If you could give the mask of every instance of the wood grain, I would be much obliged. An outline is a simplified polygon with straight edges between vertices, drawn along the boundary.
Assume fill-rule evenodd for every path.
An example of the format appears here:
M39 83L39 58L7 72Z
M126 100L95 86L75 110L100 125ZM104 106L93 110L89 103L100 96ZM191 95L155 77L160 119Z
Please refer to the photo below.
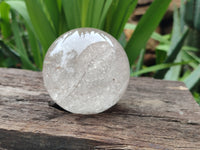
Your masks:
M100 150L104 149L111 150L124 149L129 150L134 149L149 150L153 149L170 150L176 149L181 150L185 149L192 150L200 149L200 107L196 103L188 90L182 82L164 81L147 78L131 78L129 86L127 91L119 103L107 111L97 115L76 115L62 110L55 106L48 105L51 100L43 85L41 72L37 72L13 69L0 69L0 150L16 150L49 149L64 150L62 149L73 150L86 150L93 149Z

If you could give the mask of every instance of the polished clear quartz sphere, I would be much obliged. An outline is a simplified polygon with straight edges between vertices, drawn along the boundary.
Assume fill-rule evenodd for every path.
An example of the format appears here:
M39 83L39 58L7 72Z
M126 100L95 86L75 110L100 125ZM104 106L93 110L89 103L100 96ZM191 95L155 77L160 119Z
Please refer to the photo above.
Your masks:
M129 63L125 51L114 37L103 31L92 28L79 28L67 32L60 36L50 47L45 57L43 69L43 77L45 86L47 90L54 102L64 109L73 113L80 114L94 114L102 112L114 105L119 101L126 89L129 81L130 72Z

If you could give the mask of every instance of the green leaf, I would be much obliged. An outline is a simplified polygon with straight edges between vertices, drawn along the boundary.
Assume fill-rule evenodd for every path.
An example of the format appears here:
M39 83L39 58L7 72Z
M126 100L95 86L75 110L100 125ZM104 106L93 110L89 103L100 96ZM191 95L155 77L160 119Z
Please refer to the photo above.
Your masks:
M130 23L126 23L124 29L128 29L135 30L137 26L137 25Z
M194 69L198 66L199 62L195 59L193 59L195 58L191 55L192 54L187 51L182 51L182 59L183 61L194 60L192 62L188 64L188 65Z
M194 24L195 30L196 28L199 32L200 30L200 1L199 0L195 0L195 6L194 4L195 9L194 7L195 10L194 15ZM189 13L191 13L190 11Z
M85 2L81 1L81 7L82 5L81 10L81 25L82 27L86 27L87 25L87 15L91 15L89 14L87 14L89 6L89 4L90 0L85 0L83 1Z
M30 28L33 32L33 28L29 15L24 1L16 0L8 0L6 1L5 1L11 8L12 9L19 13L23 18L25 22Z
M109 21L111 21L110 26L109 33L110 33L117 39L119 38L123 30L126 23L127 23L128 19L132 13L135 8L137 4L137 0L127 0L125 1L119 0L115 8L115 10L112 15L110 19L113 19Z
M28 32L28 36L31 48L30 47L33 57L34 61L37 67L41 70L42 68L42 58L39 46L38 44L39 44L35 36L34 30L27 10L26 5L24 1L8 0L6 2L9 6L10 4L11 9L12 9L19 13L23 18L25 22L25 26L26 26ZM23 45L22 47L24 47ZM19 47L18 49L20 49Z
M106 20L105 24L104 29L106 32L111 33L109 32L112 26L112 22L113 24L112 20L118 5L119 1L120 0L113 0L108 11L107 15L105 19Z
M135 69L136 72L140 70L141 70L143 63L145 51L145 49L142 49L140 53L140 55L138 61L136 65L136 71Z
M176 45L178 42L180 36L181 38L182 33L181 31L180 18L177 7L174 8L173 21L173 26L172 35L170 48L168 52L169 53L173 53L171 52L175 49L173 49ZM180 72L181 70L181 66L173 66L175 67L171 67L166 74L164 78L164 79L169 80L173 80L175 81L179 79ZM175 62L180 62L181 60L181 56L182 56L180 52L175 60Z
M90 21L92 21L90 25L92 27L97 28L99 24L101 16L104 6L105 1L103 0L94 0L96 1L89 0L93 2L94 2L92 7L92 11L93 10L91 14L90 13L86 14L89 16L90 14L92 16L92 20Z
M184 30L185 23L184 19L184 15L185 7L184 6L185 0L181 0L180 11L180 20L181 28L181 32L185 31Z
M86 26L88 27L92 27L91 24L92 26L93 16L94 11L93 13L94 10L94 6L96 1L92 0L90 0L88 5L89 5L87 12L86 22Z
M183 74L179 79L179 81L183 82L191 73L192 72L188 69L186 70L185 70Z
M13 46L13 47L17 52L19 55L22 62L22 67L26 69L31 69L35 70L36 69L35 66L33 66L32 62L29 60L27 52L24 46L22 38L20 33L21 33L19 26L17 22L16 17L14 12L12 12L12 22L11 27L13 31L14 36L14 40L16 44L16 47Z
M169 51L168 56L165 62L168 63L169 62L173 62L175 59L177 55L183 46L185 40L188 34L189 30L187 28L184 33L183 33L181 37L179 37L179 38L176 43L177 44L175 44L171 46L171 50Z
M35 63L37 67L41 70L42 70L43 59L41 58L43 58L41 53L40 48L38 43L39 43L35 37L35 36L31 29L27 28L28 34L28 38L30 43L30 47L33 57Z
M62 0L57 0L57 4L59 12L63 11L62 10Z
M56 34L56 36L59 36L59 14L60 16L59 12L58 3L56 0L43 0L45 1L41 1L43 2L45 7L44 7L46 11L45 13L48 17L49 22L51 22L51 24L52 24Z
M123 48L125 47L127 43L126 38L126 36L124 32L123 31L119 39L118 40L120 44L121 44Z
M168 53L171 53L176 45L178 41L182 35L180 23L180 18L178 12L178 10L175 6L174 10L173 19L173 26L172 35L170 49Z
M22 68L25 69L37 70L37 69L27 57L22 54L18 54L20 55L20 58L22 62ZM20 52L20 49L19 49L10 43L7 45L12 48L13 49L14 49L18 52Z
M156 64L160 64L163 63L166 58L167 54L166 49L166 47L168 51L168 44L167 46L165 45L159 45L158 47L157 45L156 52ZM161 47L162 46L164 47ZM162 49L159 49L160 48Z
M100 19L98 28L101 29L103 29L103 26L105 22L106 18L106 16L113 1L114 0L106 0L104 4L104 7L102 11L101 18Z
M186 45L185 47L184 45L182 49L185 51L192 51L190 52L194 51L192 52L198 52L199 51L198 48L189 46Z
M200 58L192 52L188 51L184 51L190 56L191 56L192 59L196 61L196 62L200 64Z
M172 45L175 47L172 47L172 49L168 55L164 63L169 63L173 62L176 58L181 49L188 34L189 30L187 28L186 30L183 34L179 39L177 43L175 44L177 45ZM164 69L157 72L156 73L154 76L156 78L160 79L164 78L165 75L168 70L168 68L166 69Z
M188 88L189 89L191 90L193 87L196 87L194 86L200 83L200 65L184 80L184 82Z
M169 68L173 66L180 65L188 64L190 62L177 62L179 63L175 63L161 64L150 67L148 67L139 71L133 73L131 76L136 76L151 72L153 72L167 68Z
M133 34L127 45L125 49L128 56L128 58L131 66L135 62L140 53L141 49L143 49L145 46L149 38L158 25L166 11L171 0L166 0L161 2L160 0L154 0L154 1L139 22L136 29Z
M177 81L179 78L181 71L181 65L179 65L171 67L167 73L165 75L164 79L166 80L170 80ZM175 63L180 62L182 58L182 54L180 53L179 53L175 61Z
M166 53L168 53L169 49L170 49L170 45L168 44L161 44L156 47L156 51L159 50L157 51L162 51Z
M199 105L200 105L200 93L194 92L193 94L194 98Z
M185 0L184 7L185 5L184 10L184 19L187 24L188 25L193 28L194 26L194 21L193 23L194 19L194 11L195 7L194 9L195 3L196 0Z
M19 55L18 53L9 47L8 46L6 43L5 44L3 40L0 40L0 48L3 54L7 57L9 57L13 59L14 60L20 61L18 60L20 60Z
M80 12L81 6L80 8L81 3L80 5L81 1L79 0L63 0L62 3L63 3L63 7L67 23L68 27L68 29L72 30L71 29L82 27L81 26L81 16Z
M51 25L51 24L47 18L46 14L45 14L42 6L40 2L40 0L25 0L29 15L31 19L32 25L33 23L34 30L36 34L36 35L40 41L45 53L47 51L49 47L56 38L56 34L54 30Z
M113 25L114 25L111 31L115 33L116 35L117 40L121 34L122 30L123 32L124 27L133 11L135 8L137 4L138 0L131 0L130 2L126 1L127 2L125 6L125 1L120 1L118 10L114 17L118 18L114 20ZM124 14L122 14L122 9L123 11L124 9ZM119 11L120 9L121 11Z
M160 33L153 32L151 36L151 38L155 40L160 42L161 43L165 44L169 44L170 42L166 37L159 34ZM125 27L124 28L124 29L128 29L135 30L137 26L137 25L129 23L126 23Z
M8 38L11 34L10 17L9 19L10 11L10 6L3 1L3 2L0 3L0 16L1 22L0 20L1 33L4 39Z
M59 16L59 35L60 35L68 31L69 30L67 24L65 17L64 10L62 9Z
M156 40L161 43L166 44L170 44L170 42L166 37L159 34L160 33L153 32L153 34L151 36L152 39Z
M26 50L25 49L21 35L21 32L19 26L17 22L15 13L13 11L12 14L12 22L11 26L14 36L15 43L18 50L19 50L18 52L19 54L24 56L24 57L28 58L28 55Z

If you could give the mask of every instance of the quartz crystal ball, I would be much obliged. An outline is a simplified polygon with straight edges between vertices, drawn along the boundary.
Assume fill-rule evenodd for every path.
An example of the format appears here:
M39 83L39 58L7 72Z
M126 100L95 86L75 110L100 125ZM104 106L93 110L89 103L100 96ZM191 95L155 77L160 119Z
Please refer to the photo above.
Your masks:
M129 81L130 71L128 59L124 50L115 38L107 33L97 29L91 28L78 28L65 33L55 40L48 50L48 51L45 57L43 69L43 77L45 86L47 90L54 102L64 109L73 113L80 114L94 114L102 112L106 110L117 103L122 96L126 89Z

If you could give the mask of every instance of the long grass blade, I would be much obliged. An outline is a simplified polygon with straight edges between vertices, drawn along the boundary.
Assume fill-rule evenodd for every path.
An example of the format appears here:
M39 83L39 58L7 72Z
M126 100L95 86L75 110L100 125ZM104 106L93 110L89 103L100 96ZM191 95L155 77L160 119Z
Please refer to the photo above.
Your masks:
M105 0L95 0L94 3L93 7L92 18L91 27L97 28L99 24L102 13L104 6ZM88 16L90 15L89 13Z
M151 72L153 72L164 69L169 68L173 66L180 65L182 65L190 63L191 62L180 62L176 63L173 63L161 64L150 67L148 67L137 72L133 72L131 76L136 76Z
M140 53L141 49L143 49L145 46L149 38L158 25L166 11L171 0L166 0L161 2L160 0L154 0L150 7L145 14L141 19L138 24L137 27L128 43L125 49L129 59L130 65L134 64Z
M11 34L10 17L9 19L10 12L10 8L8 4L7 5L4 1L0 3L0 19L1 19L0 21L1 33L4 39L8 38Z
M62 3L63 3L63 7L64 11L67 24L68 28L68 29L72 29L76 28L81 27L81 16L80 12L81 6L80 7L81 3L80 5L81 1L79 0L63 0Z
M114 0L106 0L104 4L104 7L102 11L101 18L100 19L98 28L103 29L103 26L105 22L106 18L106 16L113 1Z
M45 56L42 56L42 54L38 43L39 43L36 38L34 34L31 29L28 28L30 27L27 27L28 37L30 44L31 53L32 53L34 61L38 69L39 67L39 70L42 70L43 59L41 59Z
M193 96L196 101L199 105L200 107L200 93L194 92L193 91Z
M26 5L24 1L9 0L8 0L6 1L5 1L11 8L12 9L14 10L22 16L25 22L29 27L32 31L34 31L30 18L27 10Z
M112 35L118 39L120 36L123 30L126 23L127 23L128 19L132 13L135 8L137 4L137 0L128 0L124 1L120 0L117 7L115 12L113 16L112 17L112 24L110 32Z
M49 18L48 20L53 24L54 31L55 29L56 36L59 36L59 15L60 15L57 1L55 0L43 0L45 1L41 1L43 2L46 9L45 8L46 12L46 15L50 17Z
M4 55L10 57L14 60L18 60L19 61L20 60L19 55L18 53L9 47L8 46L3 40L0 40L0 46L2 51Z
M142 69L143 61L144 59L145 49L142 49L140 53L138 61L136 67L136 71L135 69L136 72Z
M3 40L0 40L0 67L16 67L16 64L19 63L20 63L20 59L18 53L17 55L16 51L13 50L9 47L7 45Z
M181 28L181 32L185 31L184 30L185 23L184 18L185 7L184 6L185 0L181 0L180 11L180 20Z
M186 51L182 51L181 55L182 53L182 60L184 61L193 60L195 61L193 61L189 64L188 65L194 69L200 64L200 62L199 62L193 57L192 56L190 53L191 52Z
M200 58L196 55L193 53L189 51L186 51L186 53L190 56L191 56L192 59L196 61L196 62L200 64Z
M191 27L193 28L194 26L194 18L195 14L194 11L195 1L197 0L185 0L184 5L185 6L184 9L184 19L187 24Z
M120 44L121 44L123 48L125 47L127 43L126 38L126 36L124 32L123 31L119 39L118 40Z
M172 35L170 49L168 53L171 53L176 45L178 41L182 35L181 27L180 22L180 18L179 13L177 7L175 7L173 17L173 24Z
M181 37L178 38L180 39L178 39L176 44L174 44L171 48L171 50L168 54L168 56L165 62L168 63L169 62L173 62L175 59L177 55L183 46L183 44L189 32L189 29L186 29L184 33L183 33Z
M110 31L112 27L112 22L113 24L112 20L118 5L119 1L120 0L113 0L111 4L105 19L106 21L104 26L104 30L109 33L110 33Z
M47 51L49 47L56 38L56 34L45 14L43 10L42 6L39 0L25 0L29 15L31 19L32 25L33 23L34 30L43 47L45 53ZM35 11L36 10L38 11Z
M169 48L169 46L167 45L160 45L156 47L156 64L161 64L165 61L167 54L167 52L166 52Z
M21 36L21 32L19 26L17 22L15 13L13 11L12 13L12 22L11 27L14 35L14 39L16 46L19 51L17 52L21 55L22 55L28 59L28 55L23 43L22 37Z
M62 10L62 0L56 0L57 2L57 4L59 12L63 11Z
M35 63L37 67L41 70L42 68L42 58L38 42L37 41L37 40L33 31L34 31L29 15L24 1L22 1L10 0L5 2L9 5L10 5L11 9L14 10L23 17L25 23L26 29L27 27L28 36L30 44L31 50L33 57ZM19 44L21 45L19 49L19 45L18 47L18 48L20 51L22 47L23 48L25 52L26 51L23 44L21 40L19 39L17 39L21 41L21 42L17 42L22 44ZM26 59L28 59L27 57L26 55ZM17 36L19 36L18 34Z
M20 34L21 33L20 30L19 26L16 19L15 13L12 10L12 22L11 26L14 36L14 40L16 44L16 47L13 46L13 47L17 52L19 55L22 62L22 68L26 69L30 69L34 70L36 69L35 67L29 59L28 56L27 52L24 46L22 38Z
M27 57L22 54L19 54L19 56L22 62L22 68L24 69L37 70L37 69ZM14 47L16 46L10 43L7 43L8 46L18 52L20 52L20 48L19 50L17 47Z
M90 0L83 0L85 1L81 1L80 5L81 3L81 25L82 27L86 27L87 25L87 19L88 15L91 15L89 14L88 14L89 4Z
M189 31L189 29L186 29L186 30L178 41L176 45L175 44L171 51L168 55L167 58L164 63L169 63L174 61L180 51L187 36ZM164 69L157 72L156 73L154 76L154 77L159 79L163 79L165 75L168 70L168 68L166 69Z
M184 82L188 88L189 89L191 90L193 88L198 84L200 84L200 65L184 80Z
M169 70L166 74L164 78L166 80L170 80L175 81L179 80L179 78L181 71L181 67L183 66L180 65L176 65L178 66L173 66L170 68L169 69ZM182 55L183 54L179 53L175 61L176 62L180 62L182 59Z
M175 49L173 49L176 45L178 42L179 36L180 38L182 34L181 29L181 25L180 18L177 7L176 6L174 10L173 21L173 26L172 35L171 42L170 51L169 49L168 53L173 53L171 52ZM178 80L180 74L181 68L181 66L173 66L175 67L171 67L166 74L165 77L166 80L174 80L174 81ZM175 60L175 62L180 62L181 60L181 54L180 52Z
M162 35L158 34L160 33L154 32L151 34L151 38L161 43L166 44L170 44L170 41ZM135 30L137 26L137 25L129 23L126 23L125 27L124 28L124 29L128 29Z
M59 16L59 35L60 35L68 31L69 30L67 24L65 17L64 10L62 9Z
M92 0L90 0L88 5L89 5L87 12L86 25L88 27L92 27L91 24L92 26L93 16L94 11L93 13L94 10L94 6L96 1ZM103 1L104 1L105 0L103 0Z
M200 0L196 0L195 7L194 5L195 9L195 13L194 20L194 24L195 30L196 28L199 32L200 30Z

